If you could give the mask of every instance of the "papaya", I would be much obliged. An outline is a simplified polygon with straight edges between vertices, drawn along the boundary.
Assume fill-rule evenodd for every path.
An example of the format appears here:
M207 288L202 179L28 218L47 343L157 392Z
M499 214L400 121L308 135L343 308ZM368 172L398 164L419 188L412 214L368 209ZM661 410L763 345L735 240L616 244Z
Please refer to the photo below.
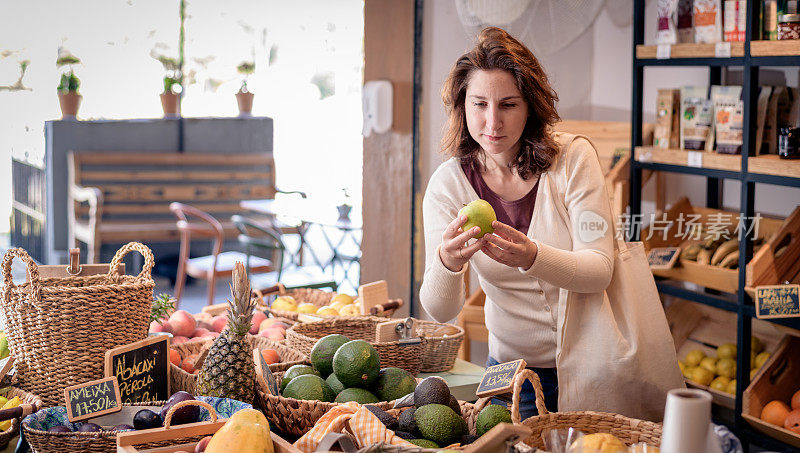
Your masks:
M242 409L232 415L224 425L213 435L206 448L205 453L224 453L234 451L241 453L274 453L274 449L268 422L262 413L254 409Z

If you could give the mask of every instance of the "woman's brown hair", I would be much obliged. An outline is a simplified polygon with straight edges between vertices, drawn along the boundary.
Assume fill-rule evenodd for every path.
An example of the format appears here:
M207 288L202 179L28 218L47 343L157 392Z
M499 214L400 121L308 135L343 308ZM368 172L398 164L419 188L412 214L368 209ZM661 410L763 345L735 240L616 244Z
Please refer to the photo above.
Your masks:
M558 145L550 133L550 127L560 119L555 107L558 96L549 84L547 76L530 50L502 29L490 26L480 32L476 46L459 58L451 70L442 90L442 97L449 117L442 143L442 149L445 154L458 157L473 164L477 163L479 144L469 135L465 113L465 98L470 75L474 70L493 70L498 69L507 71L516 79L516 84L528 106L529 116L520 140L521 146L512 167L516 167L519 176L525 179L532 175L537 175L550 167L559 149Z

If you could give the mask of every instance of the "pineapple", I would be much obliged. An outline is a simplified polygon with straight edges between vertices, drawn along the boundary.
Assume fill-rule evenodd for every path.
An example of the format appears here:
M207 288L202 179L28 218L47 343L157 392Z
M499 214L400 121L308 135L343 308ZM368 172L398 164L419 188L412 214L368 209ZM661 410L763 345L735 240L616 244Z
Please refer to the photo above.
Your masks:
M233 272L231 290L233 300L228 302L228 323L226 328L214 341L198 375L197 394L201 395L235 399L251 404L254 399L255 365L252 356L252 347L246 337L250 328L255 303L251 296L250 284L244 266L241 262L237 262Z

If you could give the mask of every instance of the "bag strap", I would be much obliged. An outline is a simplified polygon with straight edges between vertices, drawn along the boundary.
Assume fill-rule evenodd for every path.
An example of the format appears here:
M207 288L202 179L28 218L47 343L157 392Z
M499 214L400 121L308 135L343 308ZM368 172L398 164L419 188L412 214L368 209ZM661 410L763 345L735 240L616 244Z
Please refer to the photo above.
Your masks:
M350 436L343 433L329 432L322 438L315 451L320 452L337 451L332 448L336 446L341 449L340 451L347 453L355 453L358 449Z
M154 265L154 258L150 248L138 242L129 242L117 251L111 262L108 274L108 277L114 281L117 281L120 277L118 266L122 263L123 258L131 251L138 251L144 258L144 263L141 271L136 278L138 280L144 279L152 281L152 277L151 272Z
M11 303L11 290L17 286L13 283L11 268L13 260L16 257L26 263L29 280L29 294L33 300L40 300L41 294L41 284L38 266L25 250L21 248L11 248L5 253L2 264L2 269L4 286L3 297L7 303Z

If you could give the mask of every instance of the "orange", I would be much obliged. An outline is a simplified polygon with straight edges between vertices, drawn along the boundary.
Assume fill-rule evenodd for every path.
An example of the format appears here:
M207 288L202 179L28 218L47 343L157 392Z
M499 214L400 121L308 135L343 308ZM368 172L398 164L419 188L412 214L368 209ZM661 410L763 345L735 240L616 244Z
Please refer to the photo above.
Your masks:
M275 350L271 349L265 349L261 351L262 356L267 364L274 364L280 362L280 356Z
M796 391L798 392L795 392L791 399L791 408L794 410L800 410L800 390Z
M786 420L790 412L790 409L788 405L782 401L777 400L773 400L766 405L762 410L760 418L764 421L778 426L783 427Z
M169 349L169 356L170 362L176 366L180 366L181 358L180 354L177 350L173 349Z
M783 427L788 430L792 431L800 435L800 410L794 410L789 413L784 422Z

